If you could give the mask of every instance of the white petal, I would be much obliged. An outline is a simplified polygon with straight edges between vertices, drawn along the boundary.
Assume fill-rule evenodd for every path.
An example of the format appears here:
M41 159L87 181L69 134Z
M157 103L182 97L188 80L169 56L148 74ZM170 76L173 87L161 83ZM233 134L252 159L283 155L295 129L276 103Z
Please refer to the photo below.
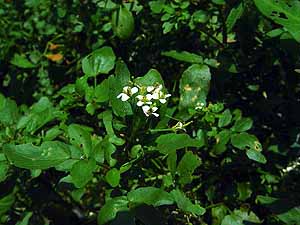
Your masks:
M138 95L135 97L139 100L143 100L144 96L140 95Z
M153 107L151 108L152 112L154 112L158 110L158 107Z
M130 97L127 95L123 93L122 94L121 100L123 101L127 101Z
M163 87L161 84L157 87L157 90L161 91Z
M152 94L147 94L146 97L146 99L150 101L150 100L154 99L153 98Z
M149 114L150 106L146 105L145 104L142 108L143 111L145 115L149 116Z
M159 100L159 93L158 92L154 92L152 95L152 98L157 100L158 98Z
M170 94L166 94L165 97L166 98L170 97L172 95Z
M153 103L151 102L146 102L146 104L151 105Z
M144 102L140 101L137 102L137 106L141 107L140 106L144 105Z
M178 126L181 130L183 127L183 123L182 122L178 122Z
M125 86L124 88L123 86L123 92L127 93L130 88L129 86Z
M166 99L159 99L159 101L163 104L165 104L167 102Z
M159 114L157 113L152 113L152 115L156 116L154 117L159 117Z
M139 89L137 87L133 87L132 89L131 87L131 94L133 94L137 93Z
M120 93L117 97L117 98L121 98L124 93Z
M147 92L151 92L156 88L153 86L148 86L147 88Z

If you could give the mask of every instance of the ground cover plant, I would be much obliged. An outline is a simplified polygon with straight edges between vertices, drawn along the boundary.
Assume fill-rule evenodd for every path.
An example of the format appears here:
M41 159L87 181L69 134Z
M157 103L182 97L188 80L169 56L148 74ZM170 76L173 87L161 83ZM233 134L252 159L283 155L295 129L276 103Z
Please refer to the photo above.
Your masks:
M300 224L300 185L299 181L300 131L300 1L295 0L54 0L0 0L0 225L37 225L187 225Z

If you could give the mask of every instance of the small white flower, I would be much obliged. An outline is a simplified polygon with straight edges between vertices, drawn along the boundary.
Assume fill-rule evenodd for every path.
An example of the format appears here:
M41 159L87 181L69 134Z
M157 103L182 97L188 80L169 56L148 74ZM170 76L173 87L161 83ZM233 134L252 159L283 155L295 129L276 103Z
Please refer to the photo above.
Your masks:
M139 107L144 105L144 102L142 101L138 101L137 103L137 107L138 105Z
M184 124L182 122L178 122L177 125L179 129L182 129Z
M171 96L171 94L166 94L160 90L158 89L156 89L152 95L153 99L159 100L162 104L165 104L167 102L166 99L167 98Z
M117 97L117 98L121 98L122 101L126 101L130 98L127 94L123 93L120 93Z
M160 84L156 89L156 90L161 91L163 89L163 85Z
M149 117L151 115L155 115L153 116L158 117L159 115L158 113L154 113L159 109L156 107L151 107L148 105L144 105L142 108L143 111L146 116Z
M171 96L171 94L162 94L162 96L160 96L159 101L163 104L165 104L167 102L166 99L167 98Z
M150 106L146 105L145 104L142 108L143 111L146 116L149 117L150 115Z
M120 93L117 97L117 98L121 98L122 101L127 101L130 97L131 96L136 93L138 92L138 88L136 87L132 87L132 88L128 86L124 86L126 87L123 87L122 93Z
M186 125L179 121L180 122L178 122L171 128L177 130L182 130L186 132L185 125L186 127Z
M154 91L152 95L153 99L158 100L160 95L160 92L158 91Z
M203 103L199 103L199 101L196 105L195 109L198 110L204 109L202 108L206 105Z
M139 91L138 87L134 87L132 88L131 89L131 93L132 95L138 92Z
M153 98L152 94L146 94L146 99L149 101L151 101Z
M137 102L137 106L143 106L145 104L151 105L152 104L151 99L152 101L152 96L151 94L147 94L146 96L141 95L137 95L136 97L139 101Z
M138 95L135 97L139 100L143 100L144 96L142 95Z
M148 86L147 88L147 92L151 92L156 88L153 86Z

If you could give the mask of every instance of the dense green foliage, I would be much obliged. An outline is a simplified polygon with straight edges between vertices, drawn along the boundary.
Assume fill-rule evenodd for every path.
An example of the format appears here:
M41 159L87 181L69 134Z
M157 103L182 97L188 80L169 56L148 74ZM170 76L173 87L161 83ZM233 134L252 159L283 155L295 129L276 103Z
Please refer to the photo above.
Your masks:
M187 225L210 224L214 225L279 224L300 225L300 185L299 181L300 149L300 2L296 0L140 0L0 0L0 225L79 225L83 224L140 225Z

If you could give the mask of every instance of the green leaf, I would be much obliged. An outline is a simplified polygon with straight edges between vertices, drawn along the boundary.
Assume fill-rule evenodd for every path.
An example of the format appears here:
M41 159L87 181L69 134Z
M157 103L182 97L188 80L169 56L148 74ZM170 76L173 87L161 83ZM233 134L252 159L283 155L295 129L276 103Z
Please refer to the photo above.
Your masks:
M15 200L15 196L14 193L10 193L10 194L5 196L1 198L0 199L0 216L4 215L8 210L10 210Z
M45 141L50 141L54 140L57 136L61 135L64 132L58 127L60 126L55 126L53 127L48 130L47 131L43 139Z
M132 146L132 147L129 154L132 159L135 159L140 157L143 153L143 149L141 145L140 144L136 145Z
M129 38L132 34L134 30L134 18L131 12L125 7L121 6L119 9L114 11L112 15L112 27L114 34L122 40L125 40Z
M157 70L153 69L150 69L143 77L139 77L135 79L135 83L140 86L153 86L157 84L164 84L163 80L160 74Z
M251 197L252 191L250 187L251 187L250 183L248 182L244 182L240 183L237 183L237 190L239 194L239 200L244 201Z
M212 0L212 2L218 5L222 5L226 4L225 0Z
M176 151L172 151L174 152L169 153L167 158L167 162L168 168L174 178L176 172L177 160L177 155Z
M173 28L175 24L167 21L168 22L164 22L162 28L163 26L163 34L166 34L170 32Z
M221 225L243 225L242 219L239 217L233 214L234 215L229 215L225 216L223 220L222 221Z
M73 199L74 200L79 203L80 203L81 198L84 196L86 190L84 189L86 188L80 188L78 189L74 189L71 193L71 195Z
M230 139L231 135L231 131L226 129L224 129L215 136L216 140L216 143L213 148L213 153L218 155L221 154L227 150L227 144Z
M143 187L130 191L127 196L129 201L133 203L140 204L142 204L153 205L154 207L164 205L170 205L174 203L174 202L173 198L171 194L158 188L152 187Z
M9 165L7 161L1 161L0 159L0 183L4 181L6 179L7 173L9 169Z
M226 109L220 116L218 123L218 127L224 127L230 124L232 117L232 115L229 109Z
M239 210L235 209L233 213L235 215L241 218L243 220L241 221L246 221L254 223L261 223L260 219L251 211L250 211L247 209L241 209Z
M184 193L177 189L170 192L172 193L169 193L173 196L174 200L177 204L178 208L179 208L185 212L187 212L191 213L195 215L201 216L202 215L206 212L205 208L203 208L199 205L197 204L193 204L190 200L190 199L185 196Z
M32 105L28 113L22 117L20 119L17 124L17 129L25 129L25 131L32 133L36 132L39 129L45 125L49 122L54 120L55 119L63 119L64 117L63 113L55 108L48 98L46 97L42 97L38 102Z
M207 11L203 10L200 9L200 10L195 11L192 16L194 22L197 23L205 23L207 22L209 18L208 13Z
M231 10L226 20L226 25L227 33L230 33L235 25L237 21L242 15L244 11L244 9L243 2L240 3L240 4L233 8Z
M98 115L99 120L101 117L103 120L104 125L108 136L109 136L109 141L114 144L117 145L122 145L126 142L124 140L116 136L114 132L112 122L113 118L112 113L110 110L107 110L102 113Z
M200 166L202 162L200 158L196 155L194 154L190 151L187 151L180 161L177 167L177 171L179 176L179 183L184 185L190 183L192 180L192 174L193 174L195 169Z
M85 186L93 177L93 173L96 167L96 161L94 160L80 160L74 164L71 170L70 174L72 178L72 181L77 188L81 188Z
M203 57L196 54L192 53L186 51L178 52L174 50L169 51L160 53L164 56L170 57L177 60L190 63L201 64L203 63Z
M214 225L220 225L222 221L227 214L227 212L228 210L226 206L222 204L223 205L218 205L215 207L214 207L211 209L212 219L213 222L211 223Z
M88 103L85 108L88 114L93 115L94 115L97 107L96 105L92 103Z
M299 206L288 210L288 211L275 216L277 217L286 224L291 225L295 225L300 224L300 208Z
M55 141L44 142L41 146L35 146L31 144L24 144L16 145L8 144L3 146L4 152L7 157L11 163L18 167L28 169L45 169L56 166L61 163L70 158L70 153L69 146L61 142Z
M150 8L152 12L157 14L158 13L159 13L163 10L164 6L164 0L157 0L155 1L150 1L149 4Z
M75 163L79 161L79 159L69 159L65 161L56 166L55 169L59 171L65 171L63 172L70 171Z
M261 145L258 140L254 135L251 135L245 132L237 134L233 134L231 137L231 142L233 146L239 149L243 150L248 148L252 149L256 149L257 151L261 151L262 149Z
M262 148L262 147L260 143L256 137L247 133L243 132L243 133L231 135L231 144L235 147L242 150L246 150L246 155L247 153L248 158L261 163L266 163L266 159L262 153L261 154Z
M179 134L171 133L169 134L165 134L160 136L156 139L157 147L160 152L164 154L169 154L176 150L181 149L187 147L199 147L201 146L201 142L200 140L191 138L189 135L185 134Z
M28 60L25 55L15 54L14 55L11 61L9 62L12 64L18 67L23 68L34 68L37 66L35 65Z
M127 197L123 196L119 197L116 197L111 199L107 201L103 207L101 208L97 218L97 221L99 225L102 225L107 223L115 218L118 212L127 211L129 211L128 206L128 202Z
M111 47L106 46L101 48L94 51L83 59L82 62L82 68L84 73L88 76L96 76L99 74L107 74L114 68L115 64L116 57Z
M247 154L248 158L263 164L265 164L267 161L264 155L260 152L254 149L247 149L246 152L246 156Z
M72 124L68 126L68 135L70 139L71 144L82 149L86 157L89 157L92 151L92 146L91 135L83 126L76 124Z
M202 104L206 104L206 97L208 93L209 89L211 76L210 71L208 66L204 65L201 65L195 64L191 66L188 69L183 72L182 77L180 81L180 99L179 108L181 109L185 109L190 108L195 109L198 105L198 108Z
M28 225L29 223L29 221L33 214L32 212L26 212L26 213L22 220L17 223L16 225Z
M116 150L116 148L109 140L109 136L106 136L101 142L99 148L103 150L100 150L104 152L104 157L108 164L112 167L116 164L116 160L112 158L111 154L112 155Z
M267 204L271 204L279 200L280 199L269 196L258 195L257 194L256 199L255 201L263 205Z
M260 12L267 17L273 20L274 22L283 26L287 29L294 38L296 41L300 42L300 16L299 18L300 10L300 2L296 0L287 1L277 0L254 0L255 3Z
M233 127L232 128L233 131L239 132L243 132L248 130L252 127L253 123L253 120L250 118L241 118L237 120L236 120Z
M124 86L128 86L130 81L130 73L126 65L123 61L118 61L116 67L115 73L116 75L115 76L111 76L109 77L110 97L110 101L113 111L115 115L123 117L127 115L131 115L133 114L131 106L129 102L124 102L117 98L117 96L121 93Z
M221 225L241 225L245 224L242 222L245 221L255 223L261 223L260 219L255 215L252 211L240 210L235 209L231 215L227 215L223 220Z
M101 102L99 103L105 102L109 100L109 91L110 93L109 86L109 81L110 80L106 79L104 80L100 83L100 84L95 87L94 94L96 99L94 100L97 102Z
M36 178L40 176L42 172L42 170L31 170L30 173L31 171L31 176L32 178Z
M105 178L108 183L113 187L117 187L119 185L120 179L120 173L118 169L114 168L113 168L107 172Z
M13 100L6 98L0 93L0 124L2 124L8 126L14 124L17 120L19 116L18 108L16 103Z

